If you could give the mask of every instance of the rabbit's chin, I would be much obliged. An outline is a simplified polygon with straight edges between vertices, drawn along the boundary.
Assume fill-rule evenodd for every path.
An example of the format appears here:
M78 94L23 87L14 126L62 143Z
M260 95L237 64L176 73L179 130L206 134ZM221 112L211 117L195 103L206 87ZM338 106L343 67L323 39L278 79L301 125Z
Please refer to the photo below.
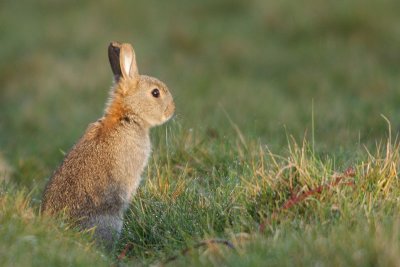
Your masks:
M154 120L148 121L148 123L150 126L151 127L159 126L163 124L168 121L168 120L172 118L173 114L167 114L169 115L163 114L163 116L158 120Z
M166 115L164 114L162 123L161 124L166 122L172 118L174 114L172 113L173 114Z

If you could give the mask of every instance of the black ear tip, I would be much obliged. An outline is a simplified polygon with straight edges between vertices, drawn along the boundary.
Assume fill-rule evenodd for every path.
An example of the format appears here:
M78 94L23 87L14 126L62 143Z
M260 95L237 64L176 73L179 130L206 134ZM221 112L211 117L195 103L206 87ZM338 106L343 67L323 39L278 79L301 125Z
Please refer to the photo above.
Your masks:
M113 47L113 51L118 54L120 53L120 48L118 47Z
M111 51L119 54L120 48L120 44L117 42L111 42L109 45L108 49L111 53Z

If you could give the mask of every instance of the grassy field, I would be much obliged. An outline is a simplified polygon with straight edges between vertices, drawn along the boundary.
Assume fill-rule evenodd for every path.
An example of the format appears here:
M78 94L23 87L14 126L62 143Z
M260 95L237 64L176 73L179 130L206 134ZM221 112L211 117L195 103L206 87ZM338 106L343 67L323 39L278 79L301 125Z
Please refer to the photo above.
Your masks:
M399 182L400 150L397 135L400 128L400 29L398 21L400 2L395 0L281 1L244 0L196 1L92 1L7 1L0 2L0 174L0 219L0 266L114 266L118 265L221 266L398 266L400 262L400 186ZM107 45L112 40L131 42L135 48L140 71L159 78L169 86L176 100L177 116L167 124L152 131L153 151L143 182L127 213L122 236L115 251L108 253L96 247L91 240L91 233L79 233L60 220L51 220L41 217L39 211L42 191L48 178L89 123L101 117L112 79L107 57Z

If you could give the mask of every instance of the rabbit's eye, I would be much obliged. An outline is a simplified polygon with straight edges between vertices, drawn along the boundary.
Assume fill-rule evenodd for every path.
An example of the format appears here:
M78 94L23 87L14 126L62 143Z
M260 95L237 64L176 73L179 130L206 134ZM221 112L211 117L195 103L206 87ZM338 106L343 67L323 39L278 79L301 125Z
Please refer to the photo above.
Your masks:
M155 88L156 89L153 89L151 93L153 97L154 97L158 98L160 95L159 89Z

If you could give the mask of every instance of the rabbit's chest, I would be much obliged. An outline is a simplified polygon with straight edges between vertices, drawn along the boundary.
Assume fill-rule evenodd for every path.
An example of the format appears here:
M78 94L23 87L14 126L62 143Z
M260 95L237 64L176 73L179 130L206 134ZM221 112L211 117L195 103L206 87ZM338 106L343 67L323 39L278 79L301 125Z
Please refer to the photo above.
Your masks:
M122 147L117 159L117 163L116 174L121 186L122 190L122 196L126 201L130 201L131 197L136 191L140 183L142 174L144 169L147 164L151 151L151 146L149 140L143 140L140 142L133 142Z

